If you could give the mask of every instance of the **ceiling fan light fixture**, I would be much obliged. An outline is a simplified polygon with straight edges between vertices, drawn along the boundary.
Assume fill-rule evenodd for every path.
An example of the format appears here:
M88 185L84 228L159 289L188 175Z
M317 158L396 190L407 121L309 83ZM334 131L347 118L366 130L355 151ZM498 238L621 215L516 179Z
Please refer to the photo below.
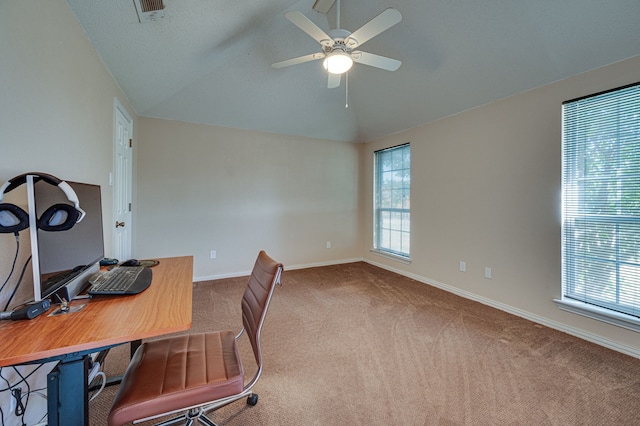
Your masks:
M347 53L339 50L329 53L324 60L323 63L324 68L330 73L335 74L342 74L348 71L352 67L353 63L351 56Z

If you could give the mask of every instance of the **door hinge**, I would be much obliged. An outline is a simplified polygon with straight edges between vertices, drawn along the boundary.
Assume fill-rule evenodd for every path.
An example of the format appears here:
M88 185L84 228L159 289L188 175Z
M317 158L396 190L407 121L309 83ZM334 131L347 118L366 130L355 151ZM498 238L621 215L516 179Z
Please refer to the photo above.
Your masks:
M132 140L130 137L129 142L129 147L132 148Z
M129 203L128 206L129 212L133 211L132 210L132 203Z

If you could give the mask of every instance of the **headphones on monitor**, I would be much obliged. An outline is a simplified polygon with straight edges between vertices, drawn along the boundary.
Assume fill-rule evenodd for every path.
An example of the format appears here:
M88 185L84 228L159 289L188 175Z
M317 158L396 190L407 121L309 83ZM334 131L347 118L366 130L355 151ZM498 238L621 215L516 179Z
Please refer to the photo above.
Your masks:
M47 209L37 220L37 227L44 231L65 231L71 229L74 225L82 220L86 213L80 208L78 196L68 183L52 175L38 172L30 172L12 178L3 184L0 188L0 233L16 233L29 227L29 214L19 207L13 204L7 203L2 203L5 194L24 184L27 180L27 176L34 176L34 182L42 180L51 185L56 186L64 192L67 198L74 205L64 204L55 204Z

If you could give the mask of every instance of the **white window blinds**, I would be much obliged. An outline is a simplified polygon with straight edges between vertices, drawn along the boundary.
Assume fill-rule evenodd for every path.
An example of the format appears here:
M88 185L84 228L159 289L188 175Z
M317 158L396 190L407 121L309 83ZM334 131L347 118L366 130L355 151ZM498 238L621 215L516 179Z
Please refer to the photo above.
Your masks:
M563 103L563 118L562 189L563 193L562 222L562 262L563 298L581 302L614 312L640 317L640 83Z
M407 144L375 152L375 179L374 184L375 188L374 205L374 249L397 256L408 258L410 254L410 145Z

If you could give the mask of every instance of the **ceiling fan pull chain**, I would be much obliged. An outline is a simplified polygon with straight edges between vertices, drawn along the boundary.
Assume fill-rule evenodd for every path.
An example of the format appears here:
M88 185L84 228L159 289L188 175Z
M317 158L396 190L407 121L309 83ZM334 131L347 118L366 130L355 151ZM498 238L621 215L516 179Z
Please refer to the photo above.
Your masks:
M349 73L348 70L345 74L345 81L346 95L345 104L345 108L348 108L348 91Z
M352 33L344 29L340 28L341 0L326 0L335 6L337 28L327 33L299 11L289 11L284 14L285 18L315 40L321 45L321 52L309 54L271 64L273 68L282 68L321 59L323 67L330 74L326 85L330 89L337 88L340 84L340 76L350 69L355 62L389 71L394 71L400 67L401 61L365 52L353 50L374 37L390 28L401 21L402 16L396 9L388 8ZM348 98L345 106L348 108Z

